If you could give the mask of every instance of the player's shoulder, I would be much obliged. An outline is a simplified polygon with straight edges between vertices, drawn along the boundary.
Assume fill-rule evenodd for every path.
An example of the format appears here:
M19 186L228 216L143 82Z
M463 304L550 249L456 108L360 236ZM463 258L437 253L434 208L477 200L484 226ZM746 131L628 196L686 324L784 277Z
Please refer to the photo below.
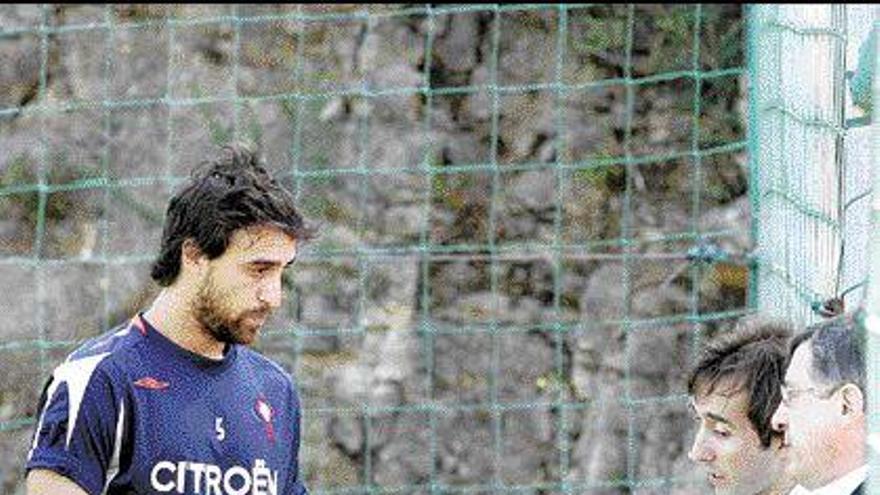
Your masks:
M90 364L97 368L105 370L117 367L129 361L129 353L134 351L143 341L144 334L139 331L137 327L126 321L97 336L86 341L73 351L58 368L71 367L78 368Z
M274 381L285 382L286 385L293 387L292 376L282 366L269 358L252 349L245 346L239 346L240 359L245 360L260 373L260 376L268 377Z

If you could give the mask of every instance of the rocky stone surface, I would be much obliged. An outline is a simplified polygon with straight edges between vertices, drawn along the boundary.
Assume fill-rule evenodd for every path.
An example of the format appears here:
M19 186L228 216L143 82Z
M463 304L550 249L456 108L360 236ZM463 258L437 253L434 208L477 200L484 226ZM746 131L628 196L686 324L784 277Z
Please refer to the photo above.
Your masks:
M22 493L21 471L38 394L49 371L81 340L147 306L157 291L147 273L158 246L165 203L188 170L229 139L258 142L271 166L298 196L300 209L323 233L292 270L285 306L267 325L258 348L292 372L305 404L302 470L314 491L373 486L409 493L494 491L499 486L516 486L519 493L561 493L565 482L577 493L703 493L705 488L685 456L691 438L683 376L701 340L733 324L715 315L744 307L748 271L731 263L692 264L684 257L697 232L731 253L742 254L748 246L747 174L742 150L693 158L692 151L744 139L741 77L675 77L646 82L642 78L692 69L709 70L743 66L743 21L740 6L703 5L698 55L693 53L694 7L641 4L633 9L632 53L627 57L628 7L612 6L534 8L355 6L67 6L0 6L0 278L8 296L0 299L0 446L0 493ZM37 183L53 186L41 204Z

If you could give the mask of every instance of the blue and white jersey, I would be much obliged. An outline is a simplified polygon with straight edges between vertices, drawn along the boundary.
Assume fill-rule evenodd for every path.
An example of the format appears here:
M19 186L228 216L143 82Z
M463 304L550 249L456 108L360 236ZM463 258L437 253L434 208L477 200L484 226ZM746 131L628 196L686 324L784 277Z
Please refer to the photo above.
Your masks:
M210 495L298 495L307 493L298 472L298 454L300 438L300 402L292 381L280 367L245 346L229 345L222 360L212 360L186 350L166 338L138 314L129 325L117 328L83 345L55 370L44 391L40 403L39 415L26 469L48 469L65 476L92 495L172 493Z

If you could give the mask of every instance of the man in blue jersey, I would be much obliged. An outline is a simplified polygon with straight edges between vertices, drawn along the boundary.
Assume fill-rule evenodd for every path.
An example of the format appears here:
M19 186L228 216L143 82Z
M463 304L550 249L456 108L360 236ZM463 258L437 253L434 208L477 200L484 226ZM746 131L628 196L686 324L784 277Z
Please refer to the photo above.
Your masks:
M221 157L196 169L187 185L169 202L160 253L150 275L163 288L149 309L105 334L84 344L55 369L44 390L27 466L28 495L164 493L218 495L299 495L307 492L297 470L300 436L300 402L290 377L280 367L248 348L269 314L282 303L282 270L293 262L300 243L313 235L293 206L293 196L276 183L246 146L226 146Z

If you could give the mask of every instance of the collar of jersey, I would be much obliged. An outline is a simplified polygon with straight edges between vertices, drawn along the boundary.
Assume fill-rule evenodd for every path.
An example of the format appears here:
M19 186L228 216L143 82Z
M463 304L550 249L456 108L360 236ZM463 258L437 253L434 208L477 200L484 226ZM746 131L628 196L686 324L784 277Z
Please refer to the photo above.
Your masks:
M213 359L188 350L180 346L171 340L159 331L148 321L143 316L143 312L139 312L138 316L146 328L145 337L153 343L166 351L170 354L191 362L197 367L206 371L215 372L220 372L228 368L236 359L238 352L238 346L234 344L227 344L222 359Z

